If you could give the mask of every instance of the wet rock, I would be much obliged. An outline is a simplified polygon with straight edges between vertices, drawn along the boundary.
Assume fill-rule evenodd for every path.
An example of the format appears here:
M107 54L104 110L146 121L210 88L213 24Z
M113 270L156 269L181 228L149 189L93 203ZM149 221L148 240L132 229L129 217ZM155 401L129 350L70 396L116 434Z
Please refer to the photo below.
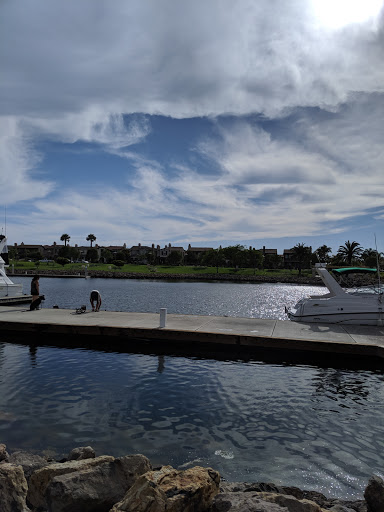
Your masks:
M101 456L94 459L88 459L77 461L70 461L62 463L55 463L35 471L32 475L29 481L29 487L27 496L28 502L32 504L36 508L40 507L47 508L45 497L47 488L53 479L58 476L74 472L87 470L92 467L104 464L116 460L111 456Z
M279 505L262 500L257 493L251 492L241 492L233 491L235 492L221 493L215 497L212 508L212 512L288 512L286 508L284 508Z
M88 446L86 447L79 447L72 449L68 456L67 460L71 461L72 460L81 460L93 458L96 458L95 451L92 447Z
M218 472L208 468L196 467L182 471L177 470L169 466L164 466L158 470L149 472L139 477L121 501L112 508L110 512L202 512L207 510L219 489L220 476Z
M368 505L369 512L384 512L384 483L383 479L378 476L374 475L369 479L367 487L364 493L365 499Z
M0 443L0 462L8 462L9 456L9 455L6 450L6 445Z
M24 451L19 450L12 453L9 457L9 462L17 465L21 465L23 469L25 477L28 483L33 472L46 466L49 464L45 459L38 455L29 453Z
M29 510L26 504L27 488L27 482L24 475L22 467L9 463L2 463L0 466L0 500L1 512L28 512Z
M291 495L290 495L263 492L258 494L261 499L267 502L273 503L278 505L284 509L285 508L290 512L322 512L323 509L317 504L315 502L305 499L300 500Z
M117 502L121 500L138 477L152 469L149 460L142 455L131 455L103 463L99 465L92 466L87 469L59 475L53 478L47 487L45 496L49 512L62 512L107 511Z

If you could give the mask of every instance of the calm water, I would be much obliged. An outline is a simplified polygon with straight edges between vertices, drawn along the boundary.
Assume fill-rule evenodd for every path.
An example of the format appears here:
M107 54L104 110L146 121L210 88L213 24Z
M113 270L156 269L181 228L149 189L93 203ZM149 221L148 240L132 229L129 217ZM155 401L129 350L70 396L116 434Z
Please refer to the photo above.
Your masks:
M135 354L49 347L31 347L18 344L16 339L2 336L0 343L0 440L11 450L20 449L52 452L59 459L75 446L92 445L99 454L121 455L142 452L155 464L168 464L183 468L193 465L211 466L219 470L223 477L232 481L267 481L317 490L329 496L360 499L369 477L374 473L384 476L384 370L355 370L337 367L323 368L311 365L268 364L262 361L220 360ZM168 307L168 312L281 318L284 306L311 292L322 293L325 288L225 283L183 283L41 278L41 291L47 295L45 306L75 307L87 302L89 291L94 287L102 291L104 308L131 311L157 311L161 307ZM18 278L29 287L30 279Z
M47 297L42 306L50 308L55 304L62 308L76 308L85 303L89 308L89 294L92 289L98 289L103 297L102 309L118 311L147 312L159 312L159 308L167 308L168 313L246 317L287 319L283 307L293 305L303 296L326 293L326 288L318 286L303 286L276 284L234 283L218 281L214 282L176 282L152 280L110 279L93 279L45 278L41 277L40 282L40 292ZM31 277L12 277L13 282L23 284L23 292L29 293Z

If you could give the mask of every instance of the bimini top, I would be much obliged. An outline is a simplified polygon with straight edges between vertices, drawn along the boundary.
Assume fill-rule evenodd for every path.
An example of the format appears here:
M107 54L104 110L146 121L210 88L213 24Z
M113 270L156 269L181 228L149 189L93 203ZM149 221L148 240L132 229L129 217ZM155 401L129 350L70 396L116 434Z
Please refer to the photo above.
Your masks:
M350 267L348 268L344 268L332 269L332 272L334 272L340 275L347 275L351 273L363 273L370 274L377 273L377 269L371 268L354 267Z

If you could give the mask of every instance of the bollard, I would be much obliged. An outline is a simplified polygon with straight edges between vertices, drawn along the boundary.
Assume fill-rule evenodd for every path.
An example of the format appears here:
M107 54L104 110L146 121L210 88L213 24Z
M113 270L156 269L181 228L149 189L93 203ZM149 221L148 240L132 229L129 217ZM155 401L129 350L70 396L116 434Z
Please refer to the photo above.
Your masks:
M167 309L165 308L160 308L160 328L164 328L166 325L166 321Z

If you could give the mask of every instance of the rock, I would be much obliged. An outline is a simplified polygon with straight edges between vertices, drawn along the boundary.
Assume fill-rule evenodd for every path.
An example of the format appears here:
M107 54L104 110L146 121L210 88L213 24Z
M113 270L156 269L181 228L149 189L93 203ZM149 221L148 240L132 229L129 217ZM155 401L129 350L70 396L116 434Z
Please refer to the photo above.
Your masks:
M277 504L283 508L286 508L290 512L322 512L323 509L317 504L314 502L306 499L300 500L291 495L272 493L263 492L258 494L261 499L267 502Z
M280 505L262 500L257 492L243 492L233 491L235 492L221 493L215 497L212 508L212 512L288 512L286 508L281 507Z
M91 467L99 465L116 460L111 456L103 456L93 459L88 459L77 461L70 461L63 463L57 463L51 464L34 472L29 481L29 487L27 497L28 502L37 508L39 507L46 508L45 494L48 486L55 477L69 473L88 469Z
M44 467L48 465L48 462L43 458L37 455L22 451L17 451L12 453L9 457L9 462L17 465L21 465L23 469L25 477L28 483L31 476L33 472Z
M9 455L6 450L6 445L4 444L0 444L0 462L4 462L2 461L8 462Z
M121 501L114 506L110 512L202 512L207 510L219 489L220 476L218 472L208 468L196 467L182 471L177 470L169 466L164 466L158 470L149 472L139 477Z
M59 474L54 474L46 487L44 496L48 509L52 512L76 512L108 510L117 502L121 500L138 477L152 469L149 461L144 455L131 455L115 459L102 461L98 464L88 465L82 468L77 468L73 471ZM98 459L87 459L83 462L94 461ZM60 465L70 466L71 461ZM82 461L73 461L72 464L78 464Z
M364 494L365 499L367 503L370 512L384 512L384 483L383 479L375 475L373 475L369 480L366 488Z
M67 461L68 460L82 460L96 457L95 452L93 448L89 446L85 447L79 447L75 448L69 453Z
M222 493L216 496L212 508L213 512L224 512L228 511L235 512L323 512L324 510L319 505L312 501L304 499L300 500L291 495L278 494L273 492L238 492L232 492Z
M9 463L2 463L0 466L0 498L1 512L28 512L29 510L26 504L27 488L27 482L24 475L22 467Z
M332 506L329 510L331 512L355 512L355 510L354 509L337 504L337 505Z

